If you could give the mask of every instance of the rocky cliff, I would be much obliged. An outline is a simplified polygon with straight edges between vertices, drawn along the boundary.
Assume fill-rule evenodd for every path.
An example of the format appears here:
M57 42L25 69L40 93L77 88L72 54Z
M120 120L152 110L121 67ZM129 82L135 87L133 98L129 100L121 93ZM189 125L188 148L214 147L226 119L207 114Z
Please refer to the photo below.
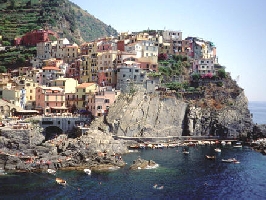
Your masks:
M111 123L111 128L115 134L120 137L176 137L182 135L183 127L183 123L187 107L187 103L184 102L172 96L165 97L157 93L148 94L144 92L138 92L133 95L129 94L121 95L115 104L110 109L108 114L107 121Z
M116 140L108 133L92 129L87 132L79 138L69 138L68 135L62 134L53 139L46 141L41 129L37 127L32 127L31 129L23 130L16 130L5 128L1 129L0 140L0 169L9 170L29 171L36 170L45 170L49 168L54 169L66 169L70 168L79 169L89 168L94 169L107 169L110 167L119 167L125 165L124 161L118 158L117 156L128 152L126 142L125 140Z
M208 136L231 137L247 136L252 130L253 124L248 107L248 101L244 93L243 89L239 88L235 82L229 78L223 81L224 87L219 87L212 83L209 83L202 88L200 95L196 94L180 93L171 92L166 95L159 91L152 93L139 92L121 95L114 105L109 110L106 122L113 134L119 137L146 138L159 137L157 138L188 136Z

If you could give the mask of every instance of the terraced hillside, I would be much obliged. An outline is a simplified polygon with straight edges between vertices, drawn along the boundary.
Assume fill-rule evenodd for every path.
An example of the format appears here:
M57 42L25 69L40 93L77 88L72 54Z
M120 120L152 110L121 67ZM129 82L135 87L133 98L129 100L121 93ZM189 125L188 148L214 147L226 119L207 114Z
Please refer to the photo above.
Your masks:
M79 43L92 40L99 37L112 35L116 35L117 31L110 26L105 24L85 11L75 4L67 0L0 0L0 33L3 37L3 41L12 41L14 38L19 37L28 32L34 29L47 28L59 33L61 37L65 37L74 42Z

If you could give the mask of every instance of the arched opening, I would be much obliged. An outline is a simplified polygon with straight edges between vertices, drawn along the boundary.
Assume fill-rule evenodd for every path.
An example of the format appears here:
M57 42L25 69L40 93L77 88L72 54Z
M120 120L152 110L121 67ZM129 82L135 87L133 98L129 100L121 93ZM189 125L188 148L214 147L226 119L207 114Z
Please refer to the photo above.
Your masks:
M50 127L46 127L44 133L45 131L45 139L46 141L49 140L56 138L57 136L63 133L63 130L56 126L48 126Z

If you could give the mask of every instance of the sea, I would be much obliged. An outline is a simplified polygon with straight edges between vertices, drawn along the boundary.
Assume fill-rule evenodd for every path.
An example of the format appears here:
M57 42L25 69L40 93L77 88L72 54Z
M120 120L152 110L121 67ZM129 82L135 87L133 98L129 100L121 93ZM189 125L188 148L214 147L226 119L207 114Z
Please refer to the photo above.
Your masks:
M219 146L221 150L220 154L213 150L218 146L200 146L188 147L189 154L186 155L182 153L182 147L158 149L143 149L122 156L122 159L128 164L124 167L119 169L102 172L92 172L90 176L81 171L57 171L55 175L49 174L45 172L17 173L8 174L0 176L0 199L108 199L242 199L266 199L266 157L260 153L253 150L248 146L244 146L241 148L235 148L231 145ZM266 102L249 102L249 108L253 116L254 122L259 124L266 123ZM152 160L159 164L158 168L131 170L128 168L138 157L148 160ZM66 180L67 184L64 186L57 184L55 180L56 176ZM222 162L222 159L227 159L230 158L236 158L240 163L228 163ZM209 160L205 159L205 155L216 155L216 160ZM154 187L157 183L158 187Z

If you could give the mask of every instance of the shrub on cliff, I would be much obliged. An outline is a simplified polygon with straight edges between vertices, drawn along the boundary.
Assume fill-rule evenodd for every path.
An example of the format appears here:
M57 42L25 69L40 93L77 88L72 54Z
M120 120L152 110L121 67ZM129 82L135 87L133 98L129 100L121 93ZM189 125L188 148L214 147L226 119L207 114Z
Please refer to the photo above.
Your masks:
M217 73L218 77L221 78L226 78L226 73L224 69L219 69Z

